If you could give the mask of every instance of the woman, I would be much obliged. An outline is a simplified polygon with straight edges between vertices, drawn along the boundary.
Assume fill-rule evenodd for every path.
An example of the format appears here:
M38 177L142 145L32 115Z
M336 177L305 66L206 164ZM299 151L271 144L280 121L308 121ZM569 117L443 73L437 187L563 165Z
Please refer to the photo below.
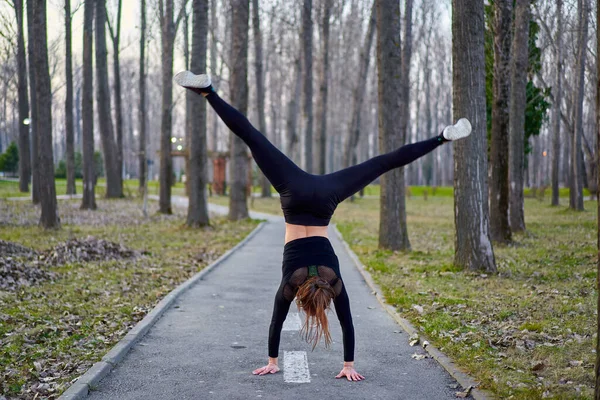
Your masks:
M302 331L304 338L314 346L323 338L327 347L331 342L326 312L333 300L336 313L342 328L344 349L344 368L335 378L345 377L350 381L359 381L365 378L354 369L354 331L348 296L340 273L338 259L328 239L327 227L337 205L387 171L403 166L430 152L445 142L469 136L472 127L467 119L461 119L455 125L446 127L440 135L424 141L404 146L392 152L375 157L358 165L325 175L312 175L302 170L268 141L266 137L252 126L244 116L220 98L213 89L209 75L195 75L188 71L182 71L173 78L176 83L205 97L230 130L244 141L249 147L256 163L280 195L281 206L285 217L286 227L283 261L283 277L276 295L268 342L269 360L267 365L252 372L258 376L278 372L278 353L281 330L292 300L296 298L297 305L305 312L306 317Z

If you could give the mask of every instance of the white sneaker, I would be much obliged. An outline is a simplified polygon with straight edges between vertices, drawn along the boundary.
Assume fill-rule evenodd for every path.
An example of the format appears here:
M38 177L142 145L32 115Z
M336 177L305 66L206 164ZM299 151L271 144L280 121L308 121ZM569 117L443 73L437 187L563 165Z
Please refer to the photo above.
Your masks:
M447 140L452 141L463 138L469 136L472 130L472 126L468 119L464 118L460 118L454 125L450 125L445 128L442 133L443 137Z
M210 76L206 74L202 74L196 75L189 71L181 71L174 76L173 81L179 85L186 88L206 89L211 86L211 80Z

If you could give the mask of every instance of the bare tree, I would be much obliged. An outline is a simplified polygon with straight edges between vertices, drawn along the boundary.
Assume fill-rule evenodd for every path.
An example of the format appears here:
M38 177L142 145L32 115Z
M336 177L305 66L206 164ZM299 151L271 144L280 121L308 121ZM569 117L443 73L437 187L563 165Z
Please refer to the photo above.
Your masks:
M326 170L326 143L327 121L327 104L329 80L329 53L330 19L333 0L324 0L322 7L321 38L322 36L321 49L322 59L320 67L320 73L319 94L317 106L317 122L318 126L316 131L315 140L316 144L314 154L314 164L316 167L316 173L321 174L325 174Z
M14 5L17 23L17 66L18 88L18 99L19 115L18 119L19 129L19 188L21 192L28 192L31 172L31 157L30 152L29 129L30 121L26 121L29 116L29 104L27 90L27 64L23 28L24 23L23 12L23 0L15 0Z
M515 0L515 13L514 34L512 48L510 103L509 173L510 187L509 216L511 232L525 231L524 206L524 194L525 152L524 146L525 136L525 120L527 73L529 62L529 26L531 17L530 0Z
M387 153L401 146L405 139L396 115L397 110L402 108L402 80L408 78L397 73L398 66L402 64L401 40L399 35L400 27L400 17L399 2L392 0L376 0L377 34L378 92L379 144L380 153ZM400 168L390 171L381 177L380 223L379 236L379 247L394 250L410 250L410 244L405 222L402 218L405 213L405 200L402 189L404 185L404 170Z
M303 0L302 15L302 48L304 77L303 90L304 101L303 106L303 114L305 134L304 135L304 150L305 170L309 173L313 172L312 152L313 144L313 109L312 105L313 99L313 75L312 70L313 61L312 52L313 32L312 9L312 0Z
M75 175L74 140L73 102L73 83L71 37L71 23L72 17L71 13L70 0L65 0L65 48L66 54L65 58L66 86L65 111L66 150L67 194L76 194Z
M190 140L189 145L189 202L187 220L187 225L191 227L205 226L209 224L208 207L206 193L207 173L206 169L207 161L207 138L206 101L197 95L189 99L187 112L189 116L187 129ZM192 7L193 11L193 26L191 60L190 68L193 73L204 73L206 69L207 46L208 0L193 0Z
M107 19L107 25L108 25L113 45L113 74L114 84L113 84L115 103L115 120L116 142L116 155L118 172L122 180L123 170L123 127L122 104L121 86L120 65L120 48L121 26L122 0L117 0L117 15L114 30L108 18Z
M259 129L264 135L267 135L267 131L265 111L265 91L263 65L263 40L260 25L260 21L258 0L252 0L252 21L255 52L254 61L255 67L256 89L257 95L256 97ZM261 177L261 185L262 189L261 194L262 198L271 197L271 184L263 173L259 173Z
M138 152L139 174L139 190L140 194L145 195L147 175L146 134L146 123L147 119L146 114L146 75L145 66L146 58L145 54L146 28L146 0L140 0L141 15L140 18L140 48L139 71L139 99L138 112L139 134L139 148Z
M171 203L171 185L173 177L173 169L171 153L172 119L172 86L174 47L174 43L178 26L184 16L185 10L186 0L182 2L179 13L175 19L174 0L159 0L159 14L161 29L162 67L162 98L160 154L160 181L159 204L159 212L167 214L172 214Z
M452 25L453 105L454 117L467 117L473 125L473 132L469 138L454 143L454 189L455 204L454 208L456 232L455 245L455 265L471 270L497 271L490 237L487 178L487 140L485 84L484 25L484 3L478 0L452 0ZM470 21L468 25L463 22Z
M556 64L554 95L552 118L552 126L553 130L552 143L552 206L559 206L559 184L560 142L561 113L562 91L563 59L563 11L562 0L557 0L556 4L557 26L554 46L555 54L555 66Z
M249 4L249 0L231 0L232 15L231 52L230 60L231 66L231 76L230 80L231 104L243 114L247 113L248 93L247 71L248 55ZM246 150L246 146L243 141L232 133L230 133L231 164L230 169L231 178L229 219L233 221L241 219L248 218L247 195L248 156Z
M583 107L585 76L585 63L587 51L588 31L588 15L589 13L587 0L578 0L579 30L578 34L577 57L577 61L575 71L575 81L573 99L574 99L573 120L573 134L571 144L571 159L570 202L569 207L575 210L584 211L583 192L583 162L579 159L582 157L581 150L583 131Z
M597 60L597 76L596 99L596 141L597 147L596 152L597 162L600 167L600 60ZM595 383L595 400L600 400L600 340L596 340ZM600 296L598 296L597 303L597 334L600 334ZM597 276L600 276L600 229L598 229L598 239L597 243L599 256L597 263ZM596 54L600 56L600 29L597 29L596 44ZM596 203L598 208L597 213L598 225L600 228L600 200ZM600 6L597 6L596 19L596 23L600 25ZM600 193L600 172L597 176L598 181L597 186ZM600 279L597 282L597 290L600 290Z
M37 128L38 110L37 93L35 89L36 85L35 79L34 50L34 38L35 38L33 26L33 1L26 1L28 40L28 58L29 90L30 109L31 153L32 197L32 201L35 205L40 203L40 191L39 186L40 182L38 160L38 133Z
M41 209L40 225L47 229L55 229L61 227L57 212L57 204L54 171L52 140L52 98L50 82L47 42L46 15L46 0L33 2L32 14L34 58L33 62L35 77L35 86L38 117L35 122L38 134L40 191Z
M95 5L96 0L86 0L84 4L83 45L83 69L82 112L83 162L83 197L81 208L93 210L96 209L95 194L95 180L94 145L93 82L93 25Z
M111 103L108 79L107 53L106 38L106 7L105 0L96 0L95 28L96 32L95 40L96 44L95 52L96 58L96 67L98 120L104 159L106 182L106 198L118 198L123 196L122 183L122 178L118 161L111 112Z
M510 116L509 112L510 98L510 79L511 39L513 0L496 0L494 4L494 67L492 117L491 148L490 160L491 164L490 205L490 216L491 236L492 240L502 243L507 243L512 241L509 218L509 128Z
M286 130L288 134L287 147L287 153L293 161L296 159L295 155L297 152L298 135L297 116L299 108L299 98L302 86L302 65L300 55L298 55L294 63L294 89L291 94L287 107L287 113Z

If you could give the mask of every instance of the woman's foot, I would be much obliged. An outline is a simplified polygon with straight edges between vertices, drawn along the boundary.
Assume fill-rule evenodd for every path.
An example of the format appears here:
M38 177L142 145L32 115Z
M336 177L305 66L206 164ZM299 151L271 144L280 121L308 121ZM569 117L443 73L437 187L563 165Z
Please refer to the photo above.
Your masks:
M211 80L210 76L206 74L202 74L196 75L189 71L181 71L175 75L173 79L175 83L187 89L189 89L199 94L205 95L214 91Z
M443 130L442 135L445 140L449 141L453 141L459 139L464 138L470 135L472 128L471 124L467 118L461 118L453 125L448 126Z

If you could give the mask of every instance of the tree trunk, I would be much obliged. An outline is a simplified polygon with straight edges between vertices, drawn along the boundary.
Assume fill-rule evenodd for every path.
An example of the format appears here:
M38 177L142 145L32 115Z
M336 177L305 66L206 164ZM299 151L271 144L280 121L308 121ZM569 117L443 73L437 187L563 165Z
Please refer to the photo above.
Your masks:
M314 163L317 174L325 174L326 170L326 143L327 121L327 105L329 78L329 45L330 17L333 0L324 0L322 20L322 64L320 70L321 74L320 78L319 95L317 105L317 120L318 126L315 137L316 144L314 152Z
M266 94L264 84L263 59L263 48L262 44L263 40L260 25L260 21L258 0L252 0L252 21L255 50L254 62L255 66L256 88L257 96L256 96L259 127L259 131L265 135L267 135L267 131L265 111L265 98ZM259 171L261 186L261 197L266 198L271 196L271 185L267 178Z
M121 26L122 0L118 0L117 5L117 17L116 26L114 32L111 29L111 37L113 45L113 64L115 108L115 119L117 168L122 187L123 167L123 126L122 103L120 69L120 34Z
M552 140L552 199L551 204L554 206L559 206L559 186L560 154L561 150L560 145L560 133L561 119L560 115L561 111L562 91L563 57L563 41L562 37L563 33L563 14L562 0L557 0L556 4L557 22L557 27L555 39L555 61L556 65L554 97L552 117L552 129L553 133Z
M38 159L38 130L37 132L38 107L35 77L35 66L34 61L35 57L34 50L34 43L33 8L33 1L26 1L26 6L28 26L28 52L29 90L30 88L29 97L31 110L30 119L30 127L31 133L30 137L31 145L31 155L32 195L32 200L33 204L40 204L40 181Z
M206 101L196 94L189 99L188 108L189 119L187 128L190 141L188 145L189 151L189 167L188 171L189 193L189 202L187 220L187 225L191 227L205 226L209 224L208 206L206 195L207 173L206 169L207 163L207 136ZM195 73L201 73L206 72L208 8L208 0L193 0L193 26L191 60L190 70Z
M26 119L29 118L29 106L27 90L27 64L24 39L23 26L23 0L15 0L14 4L17 22L17 65L18 87L18 102L19 114L18 118L19 134L19 190L22 192L29 192L29 184L31 172L31 162L29 132L30 120L26 123Z
M210 8L210 29L211 33L210 56L210 66L213 77L213 87L218 90L218 83L215 75L217 72L217 43L216 32L218 32L217 2L218 0L211 0ZM218 151L218 133L219 129L218 116L213 113L211 115L212 124L211 133L212 151Z
M301 91L302 83L302 69L300 56L298 56L294 64L294 90L290 95L290 100L288 104L287 111L286 130L288 134L287 145L287 150L286 152L291 159L295 160L295 155L297 151L298 137L297 117L299 106L299 95Z
M82 108L83 172L83 197L81 209L88 209L92 210L96 209L95 194L95 179L94 144L94 122L93 89L93 24L95 5L95 0L86 0L84 4L83 47L83 77L82 100Z
M510 62L512 18L513 7L512 0L496 0L494 7L495 26L494 43L494 68L491 143L491 152L490 156L491 168L490 197L490 232L492 240L502 243L508 243L512 240L509 219L509 136L510 116L509 112L510 98Z
M596 138L597 150L596 155L597 159L597 163L599 170L597 176L598 199L600 199L600 60L597 60L597 75L596 100ZM600 400L600 316L600 296L597 296L597 328L596 351L595 376L595 400ZM597 244L598 248L597 275L597 291L600 291L600 229L598 229L598 239ZM600 56L600 29L597 29L596 45L596 54ZM598 225L600 228L600 200L597 203L597 219ZM596 21L600 21L600 6L597 6Z
M484 40L484 4L479 0L452 0L452 25L453 105L454 119L465 117L471 121L473 131L470 137L454 143L454 193L455 205L454 210L456 231L455 246L455 265L471 270L482 270L488 272L496 272L495 260L490 235L487 178L487 139L486 116ZM463 22L470 21L469 25Z
M39 166L41 211L40 226L46 229L55 229L61 227L57 212L57 204L54 172L52 130L52 99L49 69L47 43L46 16L46 0L33 2L32 14L34 55L33 61L35 77L35 86L38 117L34 122L37 128L39 153L38 160Z
M582 157L581 153L583 129L583 107L585 76L585 66L588 36L587 32L588 28L588 6L587 0L578 0L579 30L578 39L577 62L575 70L574 101L573 117L574 125L571 147L571 168L570 191L570 201L569 208L579 211L584 211L583 192L583 164L580 160Z
M139 165L139 193L144 196L147 177L146 132L146 86L145 57L146 23L146 0L140 0L141 14L141 23L140 28L141 32L140 41L139 78L139 109L138 113L139 133L139 157L138 161Z
M312 0L304 0L302 10L302 48L304 77L303 92L304 97L303 110L303 115L305 132L304 141L304 149L305 171L309 173L313 173L313 106L313 82L312 63L313 65L312 52L313 24L312 17Z
M361 118L361 112L365 94L365 88L368 76L371 48L375 30L376 18L376 9L375 4L373 4L366 35L361 50L359 62L359 71L353 93L351 120L349 128L348 137L343 154L343 167L346 168L352 165L356 164L357 159L356 155L356 151L360 136Z
M379 149L381 154L395 150L404 143L404 134L396 116L397 110L402 109L402 102L403 80L408 80L408 77L397 73L397 69L402 62L401 43L399 34L400 30L400 17L399 2L392 0L376 0L378 85L378 111ZM380 209L379 247L392 250L411 250L406 225L404 186L404 172L402 168L397 168L383 175L380 179L381 190Z
M96 43L96 47L95 52L96 56L97 102L99 127L103 151L106 181L106 198L118 198L123 197L121 176L119 172L112 120L110 95L108 77L106 38L105 30L106 28L106 13L105 0L96 0L96 16L95 24L96 35L95 39Z
M247 70L248 52L249 0L231 0L232 16L232 39L230 63L231 67L230 87L231 93L231 104L243 114L247 113L248 93ZM231 183L230 196L229 219L233 221L248 218L247 195L248 156L245 143L231 132L230 134L231 160L230 169Z
M65 110L66 151L67 193L71 195L76 194L75 175L74 141L73 108L73 75L72 71L71 28L71 13L70 0L65 0L65 17L66 61L66 87Z
M524 206L524 194L525 154L524 146L525 136L524 130L525 126L526 91L529 50L529 27L531 15L530 6L530 0L516 0L515 7L515 13L514 34L512 48L510 103L509 168L510 190L509 213L511 232L525 231Z

